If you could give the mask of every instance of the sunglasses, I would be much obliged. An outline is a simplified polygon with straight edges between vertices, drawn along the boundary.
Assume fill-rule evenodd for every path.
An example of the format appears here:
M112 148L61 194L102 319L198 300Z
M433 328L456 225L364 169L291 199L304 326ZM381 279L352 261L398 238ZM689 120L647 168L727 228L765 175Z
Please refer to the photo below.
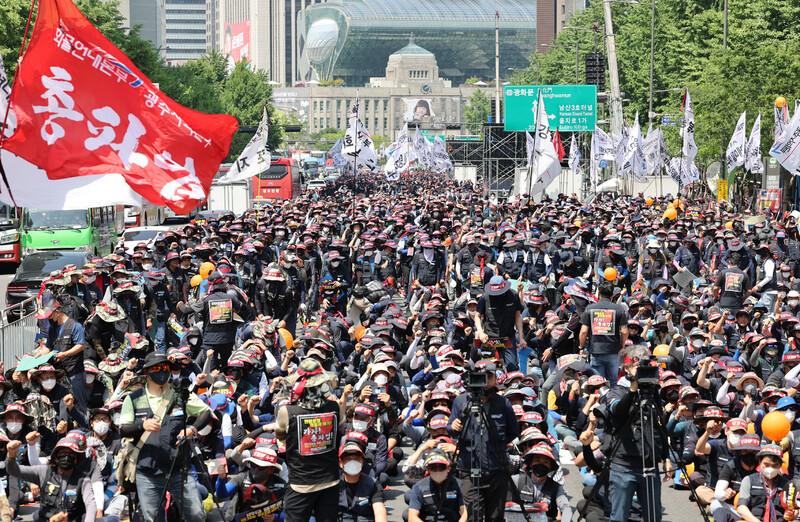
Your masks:
M429 471L436 472L441 471L445 471L447 470L447 466L443 464L433 464L428 466Z
M148 369L150 373L153 373L165 371L171 371L171 367L168 365L156 365L158 366L153 366L149 368Z

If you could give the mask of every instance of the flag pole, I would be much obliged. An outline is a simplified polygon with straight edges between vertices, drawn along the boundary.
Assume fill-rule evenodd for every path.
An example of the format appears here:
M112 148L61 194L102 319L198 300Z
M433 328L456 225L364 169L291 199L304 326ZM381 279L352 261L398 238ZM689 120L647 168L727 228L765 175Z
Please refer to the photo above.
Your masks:
M259 168L257 178L257 190L258 196L256 199L256 227L258 228L260 225L260 210L261 188L261 176L262 170L261 166L262 156L263 155L259 154ZM263 121L263 116L266 116L267 122L267 126L269 126L269 117L268 106L265 104L263 108L264 113L265 114L261 116ZM262 150L263 148L265 138L262 132Z

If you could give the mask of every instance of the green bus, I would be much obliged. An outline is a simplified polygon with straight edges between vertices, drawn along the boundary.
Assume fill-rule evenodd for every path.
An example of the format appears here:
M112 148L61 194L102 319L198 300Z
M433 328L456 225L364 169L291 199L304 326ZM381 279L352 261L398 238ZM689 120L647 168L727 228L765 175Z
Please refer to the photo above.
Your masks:
M96 256L103 256L113 252L117 242L117 237L124 229L124 207L120 205L73 210L50 210L30 208L24 208L22 214L21 233L21 243L23 257L33 252L47 250L68 250L83 251Z

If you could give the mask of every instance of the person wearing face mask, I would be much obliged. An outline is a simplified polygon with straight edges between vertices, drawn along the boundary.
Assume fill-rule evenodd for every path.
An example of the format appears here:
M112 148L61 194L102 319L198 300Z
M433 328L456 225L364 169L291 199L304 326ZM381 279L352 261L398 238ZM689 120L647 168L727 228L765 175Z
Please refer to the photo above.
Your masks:
M97 272L93 265L86 265L84 269L81 272L81 283L85 285L87 291L86 296L86 302L93 308L103 299L103 291L98 283Z
M256 447L248 457L244 459L244 467L241 472L229 478L226 473L221 473L217 478L215 487L217 496L221 499L230 499L222 508L227 520L232 520L236 514L244 513L261 506L252 505L253 489L263 489L266 494L267 505L276 503L282 500L287 487L286 483L280 475L283 468L274 449L267 447ZM280 510L273 513L277 518L280 514Z
M546 513L546 520L555 521L560 511L561 516L560 520L571 520L572 514L572 509L563 486L556 482L550 475L559 467L552 449L545 444L537 444L525 453L523 472L513 476L512 480L517 487L521 498L526 508L530 508L532 504L539 504L538 509ZM510 503L516 501L509 492L507 499Z
M92 430L91 435L101 441L104 445L106 449L106 463L98 463L100 468L100 472L104 482L108 482L111 476L114 458L121 446L121 438L115 429L112 429L112 417L110 411L104 407L90 410L89 419L89 424Z
M751 287L751 282L749 277L744 271L739 268L740 255L739 252L731 252L730 257L731 261L731 265L719 273L713 288L714 298L718 302L721 309L726 312L732 312L741 309L745 298L749 294Z
M353 412L352 429L357 432L365 435L366 439L366 448L364 452L364 462L363 472L369 475L378 482L384 485L388 484L388 476L385 472L387 464L388 448L387 437L374 428L375 418L377 412L375 408L369 404L363 403L354 405Z
M455 477L449 474L450 461L447 455L441 450L435 450L424 460L428 475L413 486L409 502L408 515L408 522L429 522L433 521L456 522L466 522L468 518L468 513L463 496ZM503 483L507 479L503 477Z
M161 271L150 270L146 273L144 289L145 295L146 326L149 332L155 329L154 342L157 351L165 353L170 343L170 337L167 333L167 322L170 318L175 319L177 314L176 303L172 298L172 293L167 283L165 274Z
M351 286L352 280L348 275L344 257L336 250L331 250L325 256L325 262L320 276L319 291L319 305L324 310L329 310L332 308L344 316L346 312L348 290Z
M99 408L105 404L111 393L109 386L111 385L110 380L107 376L101 374L95 362L87 359L84 363L84 368L86 388L87 404L89 409Z
M662 441L651 417L638 414L631 416L639 389L637 377L639 361L651 355L649 350L644 347L635 345L623 349L619 354L625 376L606 396L609 410L608 423L618 426L625 426L630 420L630 427L618 435L622 440L613 458L609 479L609 496L611 507L610 522L625 522L630 519L630 509L633 497L636 493L643 513L655 513L657 521L661 519L661 481L659 477L645 473L645 468L657 468L666 457L666 441ZM646 448L646 452L642 452L645 433L656 433L652 440L652 447Z
M83 325L69 317L61 309L61 303L53 297L47 301L36 315L37 319L47 319L49 323L46 344L48 350L55 353L52 360L57 367L65 372L73 388L72 394L81 412L87 410L87 401L85 391L85 378L83 374L84 352L86 345L85 334Z
M735 522L742 519L733 502L740 490L742 479L755 472L758 462L757 454L761 451L760 438L756 435L743 434L732 442L733 434L729 434L728 441L733 457L721 468L715 489L715 499L710 506L715 522ZM736 432L741 432L742 428L738 428ZM736 420L732 419L729 424Z
M658 278L668 279L667 259L661 249L661 245L657 239L652 239L647 242L645 251L639 257L637 272L637 282L644 282L649 288L654 280Z
M280 321L278 328L286 328L294 337L296 325L297 309L293 293L281 271L276 268L266 269L256 286L255 310L259 318L270 316Z
M136 466L136 481L137 495L144 520L163 520L163 513L157 513L160 498L165 485L176 499L183 493L184 507L183 520L205 520L205 515L200 500L196 482L191 476L181 485L181 473L172 474L168 485L167 477L177 449L179 438L195 436L209 421L211 414L209 407L192 392L184 408L187 416L197 419L183 431L183 410L178 403L179 395L169 382L171 367L164 353L151 352L144 360L143 371L147 378L146 385L130 394L124 399L120 419L120 436L131 438L141 445Z
M745 309L739 309L735 314L735 324L725 325L727 317L732 313L728 311L723 311L720 318L715 325L712 333L715 335L724 335L729 352L735 351L739 340L747 334L755 331L750 325L750 313Z
M703 506L709 506L714 500L714 491L721 467L732 458L731 448L725 436L727 432L725 421L725 415L720 408L705 408L700 425L703 430L702 434L697 438L695 444L689 449L694 453L695 465L695 470L701 469L696 459L704 459L708 463L703 467L705 470L705 484L696 484L695 493L698 502ZM687 449L684 449L684 464L687 464L685 457ZM733 419L741 423L745 423L740 419ZM691 476L689 480L695 480Z
M342 479L339 484L339 499L338 512L339 520L343 522L365 522L369 521L386 522L388 518L381 486L375 479L364 472L364 467L366 458L359 444L355 442L347 442L339 449L339 459L342 472Z
M794 520L797 514L795 510L785 507L779 498L779 494L791 479L789 476L781 473L782 459L782 451L779 445L769 444L762 447L758 455L760 470L745 477L741 482L737 507L739 518L748 522L761 522L765 520Z
M39 512L34 516L34 520L42 522L76 522L96 519L101 522L119 522L119 517L107 517L97 518L97 503L94 496L89 468L85 462L86 441L71 437L65 437L58 442L50 458L50 464L29 466L19 465L15 457L21 446L19 441L8 442L6 466L9 476L39 485L41 493Z

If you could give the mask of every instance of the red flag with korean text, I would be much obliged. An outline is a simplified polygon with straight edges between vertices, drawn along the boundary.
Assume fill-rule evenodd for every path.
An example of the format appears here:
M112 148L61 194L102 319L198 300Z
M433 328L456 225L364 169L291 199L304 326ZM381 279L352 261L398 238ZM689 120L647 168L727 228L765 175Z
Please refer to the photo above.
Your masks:
M558 129L557 128L553 135L553 145L559 161L560 162L562 161L566 154L565 150L562 143Z
M228 115L208 115L185 108L164 95L135 67L131 61L93 26L70 0L40 0L36 24L27 50L17 71L10 100L18 121L17 131L2 144L4 148L44 170L50 180L95 174L121 174L133 189L154 204L165 205L179 213L186 213L205 200L220 163L228 153L232 137L238 127L236 119Z

